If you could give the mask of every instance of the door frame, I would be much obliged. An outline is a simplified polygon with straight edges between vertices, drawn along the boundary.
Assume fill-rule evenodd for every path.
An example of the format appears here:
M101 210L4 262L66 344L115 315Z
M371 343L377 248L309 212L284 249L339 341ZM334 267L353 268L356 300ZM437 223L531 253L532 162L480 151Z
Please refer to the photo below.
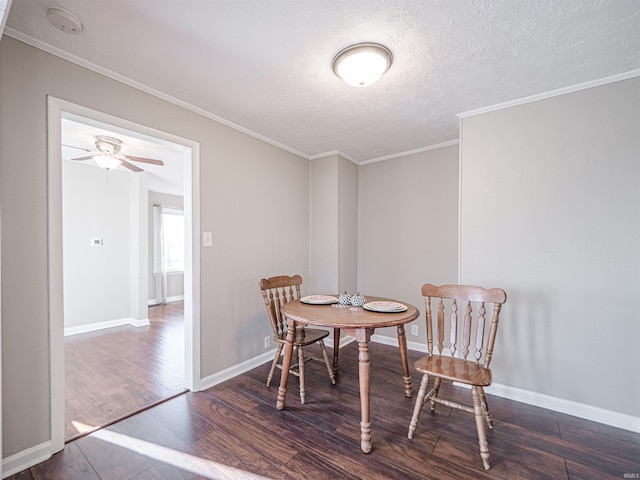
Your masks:
M145 126L51 96L47 96L48 202L48 261L50 376L50 426L52 454L64 449L64 433L65 427L64 328L62 200L61 121L65 113L77 115L138 134L174 143L185 147L183 156L184 166L184 212L186 225L185 248L184 297L185 355L185 387L192 391L200 390L201 376L200 347L200 198L199 143L191 140Z

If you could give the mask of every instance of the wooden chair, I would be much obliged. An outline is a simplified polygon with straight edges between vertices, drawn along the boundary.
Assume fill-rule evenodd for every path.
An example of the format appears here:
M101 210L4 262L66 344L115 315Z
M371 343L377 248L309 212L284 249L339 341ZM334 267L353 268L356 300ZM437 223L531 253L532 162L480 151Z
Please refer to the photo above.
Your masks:
M414 364L415 369L423 375L409 428L408 437L412 438L416 428L421 410L425 403L429 400L431 412L435 410L435 404L438 403L474 414L482 460L485 470L490 469L488 445L484 425L485 420L491 430L493 422L488 406L484 390L492 381L492 374L489 365L492 357L501 308L506 301L506 292L497 288L486 290L480 287L460 285L435 286L427 283L422 288L422 294L425 298L428 356L422 358ZM442 380L464 384L471 387L473 408L439 397L439 389ZM437 353L434 354L434 336L431 305L432 298L437 299ZM448 345L449 352L443 353L445 334L445 299L450 306ZM485 304L493 303L493 310L490 325L486 325L486 313ZM434 386L427 393L427 387L430 377L434 377ZM477 307L477 314L474 321L473 314L473 307ZM469 359L470 345L474 351ZM486 350L482 351L486 337ZM459 315L463 318L460 326ZM460 307L465 310L459 313Z
M279 360L286 341L287 329L286 321L281 313L281 307L289 301L300 298L300 286L303 282L300 275L292 276L277 276L269 278L263 278L259 283L274 334L274 340L277 344L277 348L267 380L266 385L269 387L276 368L282 369ZM291 366L290 372L299 378L301 403L305 404L305 384L304 379L306 362L314 357L304 357L304 347L315 343L319 344L332 384L335 384L335 377L326 350L323 339L328 336L330 332L325 330L301 327L297 327L294 343L294 358L297 353L297 362Z

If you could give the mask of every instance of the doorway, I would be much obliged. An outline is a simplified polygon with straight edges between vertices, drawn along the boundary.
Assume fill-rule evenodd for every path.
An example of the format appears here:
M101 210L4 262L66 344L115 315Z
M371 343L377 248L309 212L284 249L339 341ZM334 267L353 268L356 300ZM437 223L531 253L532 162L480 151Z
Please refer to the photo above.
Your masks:
M83 122L94 128L108 128L113 135L124 136L159 146L179 149L183 169L185 236L184 294L184 388L194 391L199 389L200 373L199 356L199 228L198 219L199 193L197 188L199 171L198 166L199 158L198 143L140 125L49 96L48 100L49 216L50 333L51 377L51 425L53 452L63 449L65 436L65 383L64 379L65 309L64 246L63 223L63 159L61 152L63 121L70 120ZM135 329L149 321L147 317L148 287L146 270L148 245L138 241L139 252L132 256L129 286L128 314L120 318L132 320L126 327ZM144 214L143 209L137 209L130 221L132 239L148 238L142 227L136 231L135 225L147 227L147 223L140 220ZM149 199L144 184L148 179L137 181L129 188L130 196ZM116 171L108 172L96 168L94 173L112 175L104 178L107 182L114 181ZM98 233L87 240L98 249L102 239Z

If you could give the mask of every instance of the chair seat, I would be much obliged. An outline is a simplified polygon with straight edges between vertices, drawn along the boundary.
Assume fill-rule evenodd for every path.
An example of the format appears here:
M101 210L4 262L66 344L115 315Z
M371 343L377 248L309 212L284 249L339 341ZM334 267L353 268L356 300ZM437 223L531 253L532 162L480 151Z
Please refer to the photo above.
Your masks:
M474 362L448 356L433 355L422 358L415 362L414 366L420 373L442 378L451 381L456 381L464 384L485 386L489 386L492 381L491 370L480 365Z
M300 345L304 346L309 345L316 342L321 339L323 339L328 336L331 332L324 330L320 329L306 328L296 328L296 337L294 343L296 345ZM280 338L274 338L275 341L279 343L286 343L286 330Z

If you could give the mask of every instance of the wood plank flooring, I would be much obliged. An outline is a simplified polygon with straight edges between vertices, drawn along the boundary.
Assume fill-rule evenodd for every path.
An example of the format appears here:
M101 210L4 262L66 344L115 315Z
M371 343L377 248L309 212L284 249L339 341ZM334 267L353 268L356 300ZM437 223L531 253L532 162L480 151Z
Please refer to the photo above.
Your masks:
M359 449L359 410L357 344L351 343L341 350L340 371L336 385L332 387L321 362L311 362L307 367L307 403L301 406L297 392L297 379L291 380L285 411L276 410L277 380L270 389L265 386L269 363L202 392L184 394L68 444L65 450L47 461L11 478L18 480L51 479L192 479L197 478L256 479L261 478L286 479L606 479L636 478L640 470L640 435L547 410L489 395L488 399L496 426L488 435L492 469L485 473L479 454L474 419L469 413L438 406L434 414L424 410L412 441L406 437L414 400L404 398L402 375L397 348L371 343L371 403L373 451L366 456ZM471 394L464 388L443 385L442 389L458 400L466 400ZM411 364L423 354L409 352ZM421 379L413 373L414 391Z
M124 326L65 337L65 439L72 440L85 432L107 424L184 391L184 342L183 301L149 307L150 326L140 327Z

